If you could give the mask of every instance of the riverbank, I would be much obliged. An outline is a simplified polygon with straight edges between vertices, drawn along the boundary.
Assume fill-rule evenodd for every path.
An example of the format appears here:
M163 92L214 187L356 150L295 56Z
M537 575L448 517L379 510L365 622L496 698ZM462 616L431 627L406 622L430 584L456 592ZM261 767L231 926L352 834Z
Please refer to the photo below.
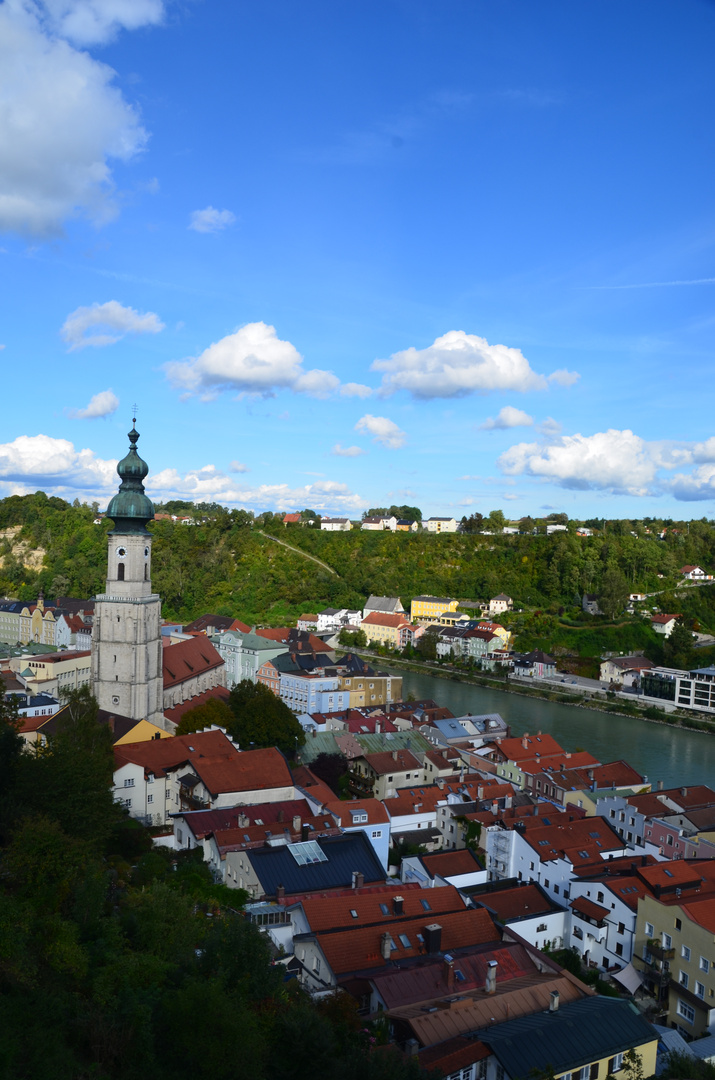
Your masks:
M678 710L670 713L662 712L651 705L641 709L635 703L629 708L619 703L585 693L578 695L551 687L526 685L522 682L516 683L506 678L482 673L478 675L464 672L447 665L426 661L409 660L399 657L385 657L363 647L350 650L374 662L383 661L391 666L397 666L402 670L462 684L529 698L537 699L615 716L621 716L667 727L715 735L715 722Z

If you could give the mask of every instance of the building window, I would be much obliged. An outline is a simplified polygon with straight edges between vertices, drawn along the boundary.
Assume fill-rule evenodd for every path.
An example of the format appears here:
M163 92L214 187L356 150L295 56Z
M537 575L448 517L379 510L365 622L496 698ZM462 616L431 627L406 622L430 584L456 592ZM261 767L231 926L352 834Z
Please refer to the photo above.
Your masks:
M646 922L644 927L646 937L653 938L654 934L654 927L652 923Z
M670 949L672 946L672 937L666 933L662 933L662 949Z
M381 830L373 830L371 836L372 834L372 838L381 838Z
M169 789L168 788L165 792L165 797L168 801L171 797L171 793Z
M608 1074L614 1074L622 1069L623 1059L623 1053L619 1053L608 1060Z
M709 961L705 958L701 956L699 962L699 966L702 971L706 973L709 971Z
M679 931L682 929L682 923L681 919L677 918L675 918L674 925L676 930Z
M148 794L147 801L149 803L153 803L153 796L151 793L149 796Z
M700 982L696 980L695 987L695 991L696 995L700 998L705 998L705 986Z
M128 809L130 809L132 805L132 800L130 799L125 799L123 802L124 807Z
M125 581L125 568L124 563L119 563L117 569L117 581Z
M687 989L689 982L689 977L687 972L680 970L679 973L679 981L680 985Z
M135 786L135 782L133 778L129 778L124 780L124 787L127 788L133 787Z
M688 1004L681 999L678 999L677 1012L678 1016L680 1017L690 1024L694 1024L695 1014L695 1010Z
M683 945L681 948L681 955L684 960L689 961L691 957L691 951L689 947Z

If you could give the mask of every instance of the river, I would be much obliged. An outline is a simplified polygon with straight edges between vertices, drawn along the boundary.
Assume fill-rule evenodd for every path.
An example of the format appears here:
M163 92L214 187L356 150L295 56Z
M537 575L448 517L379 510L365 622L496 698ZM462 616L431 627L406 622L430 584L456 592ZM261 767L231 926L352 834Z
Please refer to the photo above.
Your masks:
M702 784L715 785L715 735L672 728L665 725L471 685L437 677L403 671L392 672L403 677L403 697L412 692L417 699L430 698L447 707L457 716L467 714L498 713L510 724L513 734L548 732L567 750L586 749L603 762L623 759L649 778L654 787L659 779L668 787Z

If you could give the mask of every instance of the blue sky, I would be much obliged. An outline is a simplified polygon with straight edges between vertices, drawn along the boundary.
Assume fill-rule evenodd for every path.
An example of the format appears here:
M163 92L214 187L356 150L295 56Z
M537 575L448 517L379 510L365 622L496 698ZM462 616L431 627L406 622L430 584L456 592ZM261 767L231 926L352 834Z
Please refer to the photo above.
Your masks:
M304 508L356 516L368 506L414 503L428 516L503 509L509 518L564 510L572 517L713 516L715 457L712 393L715 279L713 190L715 3L704 0L539 0L344 0L4 0L0 5L0 365L4 400L0 494L43 490L107 502L136 401L152 497L218 501L255 510Z

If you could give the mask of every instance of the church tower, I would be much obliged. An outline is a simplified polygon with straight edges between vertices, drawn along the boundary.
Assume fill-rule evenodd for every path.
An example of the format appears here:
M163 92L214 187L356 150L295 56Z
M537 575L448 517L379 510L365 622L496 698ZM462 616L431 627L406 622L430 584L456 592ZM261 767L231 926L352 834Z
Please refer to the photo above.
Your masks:
M96 596L92 640L92 689L101 709L138 720L145 719L164 729L161 629L161 599L151 591L151 535L145 526L154 516L154 507L145 493L143 482L150 470L135 449L139 436L134 425L128 436L130 441L129 453L118 464L117 471L121 479L119 490L109 504L106 515L114 521L114 528L108 535L108 568L105 594Z

